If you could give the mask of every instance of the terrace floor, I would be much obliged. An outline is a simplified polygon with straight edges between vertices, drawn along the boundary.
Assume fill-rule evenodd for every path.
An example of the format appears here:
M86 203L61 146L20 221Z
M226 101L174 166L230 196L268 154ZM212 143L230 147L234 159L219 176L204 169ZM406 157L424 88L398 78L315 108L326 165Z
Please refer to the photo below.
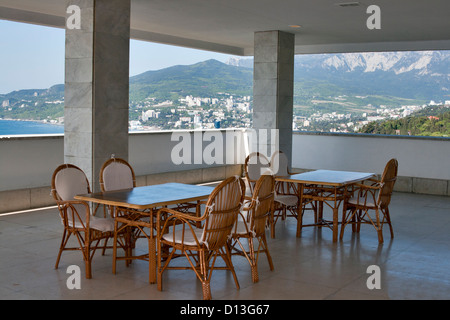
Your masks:
M376 233L371 226L363 225L359 235L353 234L348 226L343 240L333 244L331 229L304 228L301 238L295 238L295 220L278 222L276 239L267 238L275 269L270 272L266 258L261 256L259 263L260 282L252 283L249 265L244 257L233 257L241 290L236 290L232 277L229 272L219 270L214 272L211 284L213 299L236 300L258 300L263 299L278 300L307 299L322 300L345 299L433 299L446 300L450 298L450 197L444 197L403 193L394 193L390 208L396 238L391 240L387 228L384 234L386 243L378 245ZM0 215L0 299L24 300L33 299L100 299L113 300L140 299L163 300L179 299L196 300L202 299L201 285L192 271L169 270L164 275L164 290L159 292L156 285L148 284L148 264L144 261L134 261L129 268L119 260L117 274L112 274L112 253L108 251L104 257L98 251L93 262L93 279L84 279L84 268L80 252L64 252L58 269L53 269L63 229L56 208L48 208L31 212L6 215ZM69 290L65 284L69 276L66 272L68 265L79 265L82 271L81 290ZM369 275L366 268L371 265L378 265L381 270L381 289L368 289L366 283ZM147 248L144 240L135 250L141 251Z

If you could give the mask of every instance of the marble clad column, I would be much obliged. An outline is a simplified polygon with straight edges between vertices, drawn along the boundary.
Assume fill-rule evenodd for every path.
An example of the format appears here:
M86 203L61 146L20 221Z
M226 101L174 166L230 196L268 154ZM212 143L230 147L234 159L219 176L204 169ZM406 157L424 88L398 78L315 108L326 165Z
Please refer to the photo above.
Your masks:
M293 34L279 31L265 31L263 32L256 32L254 36L254 76L253 99L253 128L258 132L262 132L257 129L269 129L267 139L260 135L258 142L260 150L262 144L267 143L268 158L275 151L270 129L278 129L279 139L279 149L282 151L291 159L292 153L292 131L293 107L294 51L295 39Z
M69 24L69 18L73 17L74 11L67 13L65 56L65 113L64 158L66 163L71 163L80 167L86 174L94 191L99 190L98 177L101 166L113 153L117 157L128 159L129 65L130 13L130 0L68 0L66 8L75 4L80 10L79 29Z

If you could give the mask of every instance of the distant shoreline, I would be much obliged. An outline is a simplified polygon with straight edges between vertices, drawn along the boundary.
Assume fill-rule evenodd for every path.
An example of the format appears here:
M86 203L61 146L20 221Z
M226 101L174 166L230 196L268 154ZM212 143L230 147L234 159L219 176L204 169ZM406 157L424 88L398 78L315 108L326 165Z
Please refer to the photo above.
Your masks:
M34 122L44 124L54 125L59 126L64 126L64 124L62 123L55 123L49 122L45 120L26 119L21 119L5 118L0 118L0 121L13 121L30 122Z
M2 118L0 121L0 137L7 136L45 134L59 134L64 133L64 125L60 123L52 123L43 121L26 119L28 120L20 119L6 119Z

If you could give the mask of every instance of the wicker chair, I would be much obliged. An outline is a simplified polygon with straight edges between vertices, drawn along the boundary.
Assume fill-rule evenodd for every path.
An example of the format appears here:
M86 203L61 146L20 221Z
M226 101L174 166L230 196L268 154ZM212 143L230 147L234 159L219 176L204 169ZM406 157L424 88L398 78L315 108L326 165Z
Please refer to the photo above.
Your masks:
M62 252L68 250L80 250L83 255L83 259L85 263L86 275L88 279L92 277L91 266L92 258L102 239L107 239L114 236L114 220L110 218L101 218L91 215L89 204L83 201L74 200L74 195L90 193L90 186L85 174L79 167L71 164L65 164L59 166L54 172L52 178L52 194L57 204L64 230L60 247L55 266L57 270ZM72 235L76 237L79 247L67 247L68 242Z
M266 229L267 221L273 211L274 199L274 194L275 180L273 176L264 174L260 178L256 183L252 199L250 203L244 207L239 216L233 229L231 238L228 242L232 255L240 255L246 257L251 267L252 280L255 284L259 279L257 268L259 253L264 251L268 260L270 270L274 270L272 259L269 252L266 239ZM240 239L247 239L248 249L245 248ZM256 251L255 246L254 239L258 244Z
M384 224L388 224L390 229L391 239L394 235L388 206L389 206L394 185L397 178L398 166L398 161L395 159L390 159L386 165L380 181L371 179L372 185L361 184L357 184L353 197L344 202L344 206L342 223L340 237L342 240L346 224L352 223L353 231L360 232L360 223L372 224L377 231L379 243L383 243L383 228ZM369 213L371 211L375 212L375 217L371 217Z
M158 211L158 228L160 232L158 238L157 279L158 289L162 291L162 276L164 271L170 269L193 269L202 284L203 299L210 300L211 296L210 282L213 269L227 269L231 271L237 288L239 289L239 285L232 262L227 242L243 202L245 191L245 185L242 179L236 176L226 179L215 188L207 200L204 213L200 218L167 208L163 208ZM188 259L189 266L168 267L173 258L177 256L178 251ZM216 259L220 255L225 262L225 267L216 266ZM197 227L199 222L203 224L202 228Z

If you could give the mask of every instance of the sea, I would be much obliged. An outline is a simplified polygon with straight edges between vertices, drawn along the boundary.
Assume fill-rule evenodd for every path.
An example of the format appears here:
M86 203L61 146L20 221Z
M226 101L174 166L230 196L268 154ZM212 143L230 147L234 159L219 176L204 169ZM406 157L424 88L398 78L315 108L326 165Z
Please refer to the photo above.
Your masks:
M19 135L42 134L60 134L64 133L64 126L55 124L44 123L35 121L9 120L0 120L0 136L5 135Z

